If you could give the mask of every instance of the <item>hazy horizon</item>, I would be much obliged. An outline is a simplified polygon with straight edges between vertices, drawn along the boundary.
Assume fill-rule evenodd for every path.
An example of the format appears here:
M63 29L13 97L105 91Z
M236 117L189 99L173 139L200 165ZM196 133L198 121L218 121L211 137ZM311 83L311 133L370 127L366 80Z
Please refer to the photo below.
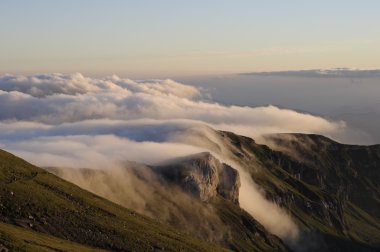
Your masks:
M114 74L135 79L160 78L173 78L182 76L215 75L247 72L296 70L345 67L358 68L380 68L380 51L379 47L380 35L376 25L380 20L377 11L380 7L379 3L372 1L322 1L314 2L294 1L290 2L266 1L174 1L122 1L118 0L108 1L95 0L90 2L84 0L74 1L60 1L38 0L33 1L5 0L0 3L0 73L25 74L58 72L63 73L79 72L87 76L102 76Z

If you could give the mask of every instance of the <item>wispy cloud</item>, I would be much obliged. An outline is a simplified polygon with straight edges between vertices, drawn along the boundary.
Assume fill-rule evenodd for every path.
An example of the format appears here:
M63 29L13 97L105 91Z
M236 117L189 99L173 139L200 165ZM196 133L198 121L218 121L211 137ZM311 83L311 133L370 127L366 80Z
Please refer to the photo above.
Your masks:
M243 75L269 76L278 77L305 77L310 78L308 77L317 78L380 78L380 69L363 69L341 68L336 68L332 69L322 69L300 70L279 71L265 72L256 72L240 73Z

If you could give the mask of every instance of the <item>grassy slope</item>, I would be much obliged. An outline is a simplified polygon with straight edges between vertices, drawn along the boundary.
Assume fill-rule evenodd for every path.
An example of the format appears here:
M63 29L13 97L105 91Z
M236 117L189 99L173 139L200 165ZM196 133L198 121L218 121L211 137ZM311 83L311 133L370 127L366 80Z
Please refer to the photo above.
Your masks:
M112 250L143 251L150 251L154 249L170 251L218 251L222 248L211 245L193 237L185 235L175 230L108 201L84 190L20 159L4 151L0 151L0 222L12 224L68 240L91 246Z
M290 251L290 249L277 237L267 232L264 227L243 210L236 205L218 196L212 203L218 211L218 215L224 223L229 226L231 233L230 242L226 245L230 248L236 251L245 251L249 252L258 251Z
M106 251L103 250L92 248L52 236L44 234L23 228L15 226L10 224L0 223L0 251L2 246L6 247L10 251L34 251L38 252L47 251L70 251L74 252L79 251L85 252L96 251Z

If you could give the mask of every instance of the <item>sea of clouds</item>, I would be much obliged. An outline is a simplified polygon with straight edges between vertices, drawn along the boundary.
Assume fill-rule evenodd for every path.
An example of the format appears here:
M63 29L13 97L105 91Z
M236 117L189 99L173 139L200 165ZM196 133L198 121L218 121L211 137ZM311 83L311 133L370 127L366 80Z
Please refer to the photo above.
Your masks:
M103 160L118 159L152 163L176 156L197 152L198 148L187 144L169 141L173 134L177 135L192 127L209 126L215 129L225 130L256 138L262 134L288 132L319 133L342 141L351 133L344 121L332 121L321 117L272 106L259 107L229 106L212 102L207 91L171 80L149 80L137 81L113 76L102 78L84 77L81 73L71 74L51 73L53 74L19 75L0 75L0 147L13 152L39 165L50 165L91 166Z
M353 133L344 121L333 121L317 116L271 106L256 107L240 106L228 106L214 102L206 90L187 85L171 80L131 80L113 76L102 78L94 78L86 77L79 73L73 74L51 73L53 74L17 75L0 75L0 148L11 152L37 165L47 167L61 167L107 169L118 167L120 163L127 160L148 164L155 164L162 161L205 151L212 151L224 162L231 162L221 153L217 153L205 144L200 143L202 135L212 137L213 129L230 131L258 139L263 134L286 132L298 132L323 134L342 141ZM266 201L265 197L250 178L244 175L244 170L235 165L241 174L242 180L240 195L241 206L265 225L270 231L282 237L290 233L294 236L298 232L290 218L273 203ZM132 191L131 184L126 191Z

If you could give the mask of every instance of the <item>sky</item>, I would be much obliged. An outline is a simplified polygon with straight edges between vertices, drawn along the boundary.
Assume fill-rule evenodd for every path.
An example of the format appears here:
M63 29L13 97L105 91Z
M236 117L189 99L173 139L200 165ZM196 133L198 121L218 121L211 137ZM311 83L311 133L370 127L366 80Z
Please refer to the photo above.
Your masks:
M380 64L380 32L378 28L380 3L374 0L352 1L311 1L291 0L287 1L219 0L192 1L176 0L141 0L137 1L107 0L68 0L64 1L46 0L1 0L0 5L0 73L23 74L57 72L71 73L80 72L89 76L104 76L114 74L125 77L136 78L156 78L183 76L238 73L242 72L345 67L358 68L378 68Z
M317 1L293 0L185 0L0 0L0 149L4 149L40 166L109 168L119 161L127 160L150 164L156 164L168 159L206 151L225 153L220 137L214 130L224 130L259 140L263 134L280 133L312 133L324 135L340 142L350 144L380 144L380 85L380 1L321 0ZM278 223L271 211L270 219ZM254 207L262 208L262 202Z
M361 132L361 134L353 134L348 138L334 138L344 143L367 144L380 144L380 133L378 129L380 122L380 70L372 70L372 74L361 70L341 70L337 69L318 76L318 71L301 71L267 72L263 75L257 74L188 77L178 78L181 82L200 87L208 92L213 101L226 105L248 106L253 107L271 105L294 110L303 113L309 113L316 116L321 116L326 119L346 122L348 128L355 129L356 133Z

